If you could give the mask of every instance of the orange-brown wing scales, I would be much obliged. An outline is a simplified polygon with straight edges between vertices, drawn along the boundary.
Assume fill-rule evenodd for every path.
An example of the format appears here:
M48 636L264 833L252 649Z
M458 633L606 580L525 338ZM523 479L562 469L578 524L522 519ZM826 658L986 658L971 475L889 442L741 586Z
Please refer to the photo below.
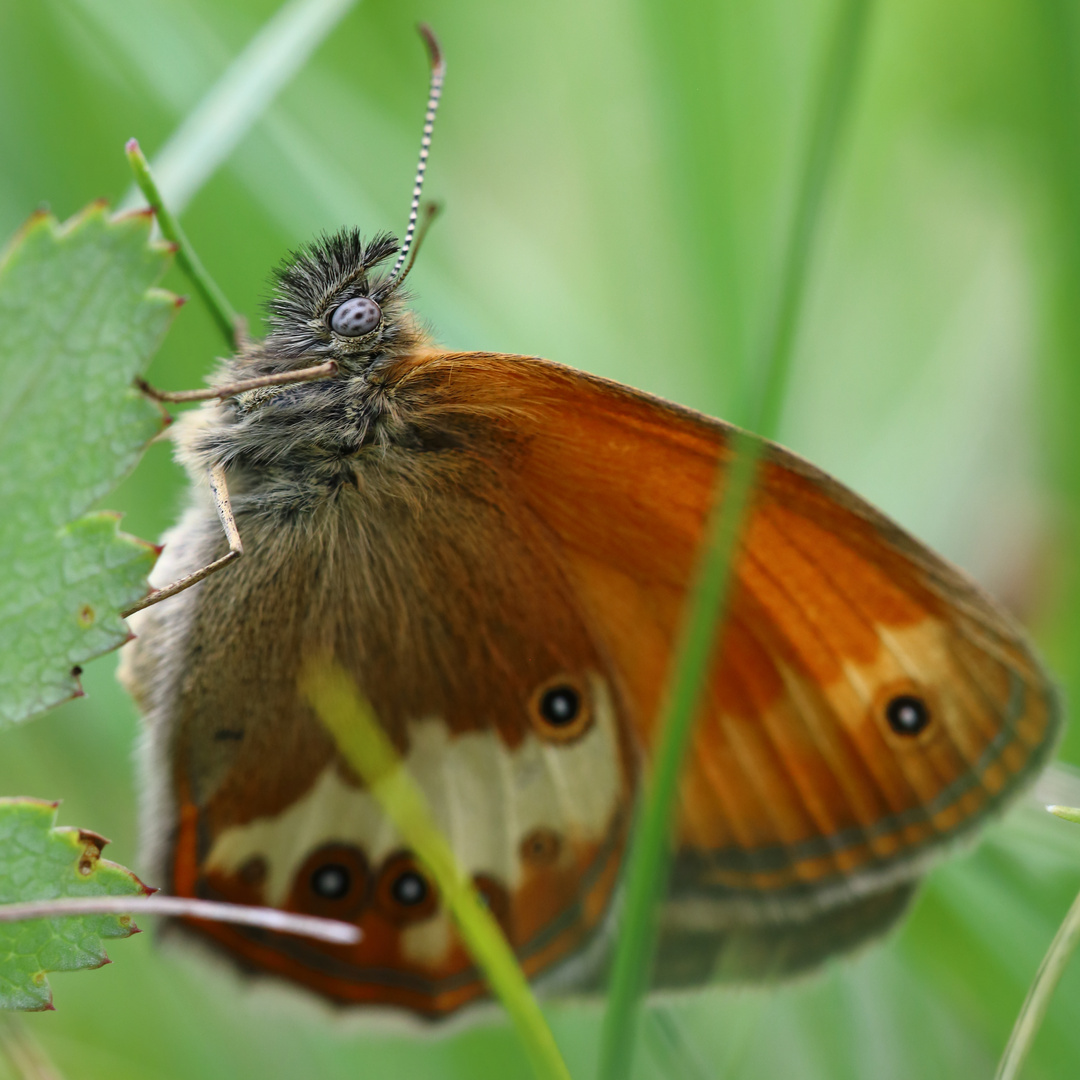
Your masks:
M805 721L834 781L823 785L822 790L837 789L832 802L845 801L851 811L844 816L867 825L920 797L918 779L902 774L877 725L835 724L835 718L861 717L871 709L876 686L897 678L875 628L828 577L787 542L782 531L771 527L770 514L763 511L756 516L746 543L747 554L740 568L740 582L753 599L746 603L751 609L750 626L759 627L773 661L783 676L783 694ZM914 623L918 617L912 606L907 622ZM924 773L924 788L936 781Z
M739 802L744 815L766 821L765 804L787 809L771 845L726 844L720 832L708 841L698 829L684 836L699 875L693 884L738 893L764 889L804 894L807 884L840 884L860 871L887 880L898 864L913 860L982 815L1027 767L1033 750L1045 743L1049 722L1048 689L1025 649L999 640L990 651L973 645L968 613L951 612L938 595L882 555L872 562L845 548L839 537L770 504L767 487L747 533L724 653L718 664L712 707L703 716L688 768L692 774L717 756L708 736L758 726L772 741L771 754L759 751L745 766L769 782L758 803ZM884 717L889 701L906 694L927 701L933 722L923 735L905 736L891 731ZM729 806L716 789L726 781L713 768L713 797L701 782L687 789L722 813ZM792 812L792 790L808 815ZM708 820L708 808L697 806L693 817Z
M843 898L857 874L861 893L918 872L933 852L985 816L1045 759L1058 723L1052 688L1017 628L966 578L844 487L780 448L769 447L761 467L752 515L745 529L730 611L681 787L680 844L674 895L702 892L719 898L793 900L827 904ZM533 359L472 354L423 358L414 370L434 417L451 367L454 392L490 413L515 440L515 455L505 464L539 518L552 530L621 685L644 752L651 750L664 681L718 467L731 460L725 425L619 386ZM912 697L926 705L932 720L921 734L898 735L886 718L891 703Z

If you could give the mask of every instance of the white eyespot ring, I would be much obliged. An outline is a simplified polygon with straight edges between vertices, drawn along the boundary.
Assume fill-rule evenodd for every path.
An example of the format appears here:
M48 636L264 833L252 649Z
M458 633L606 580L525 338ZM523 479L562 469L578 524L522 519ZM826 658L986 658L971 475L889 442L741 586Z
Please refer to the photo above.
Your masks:
M338 306L331 317L331 330L344 337L357 337L365 335L377 328L382 318L382 313L378 304L369 297L361 296L347 300Z

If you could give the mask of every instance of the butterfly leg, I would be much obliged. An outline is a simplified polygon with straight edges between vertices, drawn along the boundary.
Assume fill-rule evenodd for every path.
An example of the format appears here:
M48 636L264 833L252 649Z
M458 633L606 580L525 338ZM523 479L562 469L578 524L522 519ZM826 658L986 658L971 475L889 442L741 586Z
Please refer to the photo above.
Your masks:
M160 589L153 590L137 604L122 613L125 618L138 611L155 604L182 591L195 584L241 557L243 553L243 545L236 524L231 505L223 466L213 466L209 473L209 481L216 508L229 544L229 550L226 554L198 570Z
M159 402L189 402L232 397L249 390L276 385L286 385L323 379L333 376L337 371L336 361L331 360L308 368L257 377L220 386L197 390L173 392L159 391L140 378L136 380L136 385L147 396Z

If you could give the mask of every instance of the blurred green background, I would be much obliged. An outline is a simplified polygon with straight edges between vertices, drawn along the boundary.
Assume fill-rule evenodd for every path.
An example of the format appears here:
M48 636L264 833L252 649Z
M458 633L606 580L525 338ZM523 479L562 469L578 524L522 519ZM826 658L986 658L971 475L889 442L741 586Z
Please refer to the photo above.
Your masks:
M730 418L747 365L764 333L833 2L515 3L364 0L345 18L183 214L187 233L234 304L257 322L270 266L321 228L403 229L428 78L415 23L426 19L442 38L450 67L427 187L446 207L411 278L417 307L447 346L543 354ZM875 5L858 87L819 232L780 439L840 477L977 576L1030 624L1071 701L1080 685L1080 580L1076 555L1080 501L1080 17L1076 0L891 0ZM910 920L884 944L809 981L772 991L710 991L657 1004L644 1028L638 1077L989 1077L1038 962L1080 881L1080 829L1038 812L1033 799L970 851L934 873ZM0 3L0 231L6 236L43 203L64 218L98 195L117 202L130 184L122 143L135 134L151 157L276 9L276 0L9 0ZM237 978L186 954L156 950L150 934L115 946L111 968L53 978L57 1012L26 1017L23 1024L66 1077L501 1077L527 1075L519 1045L499 1017L438 1039L357 1022L275 989L247 990ZM86 670L87 696L0 740L0 792L64 799L60 820L112 836L111 856L137 869L133 708L113 681L113 655ZM127 530L153 539L173 520L183 483L162 443L106 503L125 512ZM168 388L197 387L221 344L206 311L189 304L152 367L151 381ZM1080 1068L1080 971L1066 975L1024 1076L1074 1078ZM593 1075L599 1008L555 1003L549 1015L575 1077ZM1061 756L1080 762L1080 730L1073 727ZM1080 802L1067 777L1054 800ZM191 291L175 272L168 286Z

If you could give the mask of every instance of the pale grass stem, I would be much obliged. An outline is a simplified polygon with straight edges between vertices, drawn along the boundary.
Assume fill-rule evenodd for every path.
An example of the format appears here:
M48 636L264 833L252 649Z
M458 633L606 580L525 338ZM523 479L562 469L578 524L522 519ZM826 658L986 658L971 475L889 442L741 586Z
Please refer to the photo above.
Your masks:
M1016 1080L1045 1016L1052 996L1080 940L1080 894L1078 894L1061 924L1038 970L1019 1013L995 1075L995 1080ZM1070 822L1080 823L1080 807L1047 806L1048 811Z
M97 896L93 897L69 897L4 904L0 905L0 923L90 915L130 915L145 914L194 918L254 926L274 931L309 937L336 944L356 944L362 936L358 927L340 921L312 916L299 915L275 909L171 896Z
M468 949L495 996L502 1002L527 1050L536 1076L542 1080L571 1080L548 1024L500 927L459 865L445 836L438 827L423 794L407 770L349 675L331 660L308 662L302 675L301 688L325 727L330 731L344 760L365 782L401 836L432 877Z
M696 579L685 605L684 617L662 710L660 732L650 777L644 781L640 815L630 843L623 909L610 984L610 996L601 1036L599 1076L603 1080L623 1080L631 1075L640 1005L648 986L656 936L656 908L667 886L673 809L685 755L715 646L722 638L732 568L763 445L755 437L736 432L718 469L713 508L704 532ZM746 413L749 426L771 437L779 421L804 294L807 272L839 139L850 108L857 68L869 18L870 0L840 0L815 99L815 107L775 299L757 365L758 383Z

